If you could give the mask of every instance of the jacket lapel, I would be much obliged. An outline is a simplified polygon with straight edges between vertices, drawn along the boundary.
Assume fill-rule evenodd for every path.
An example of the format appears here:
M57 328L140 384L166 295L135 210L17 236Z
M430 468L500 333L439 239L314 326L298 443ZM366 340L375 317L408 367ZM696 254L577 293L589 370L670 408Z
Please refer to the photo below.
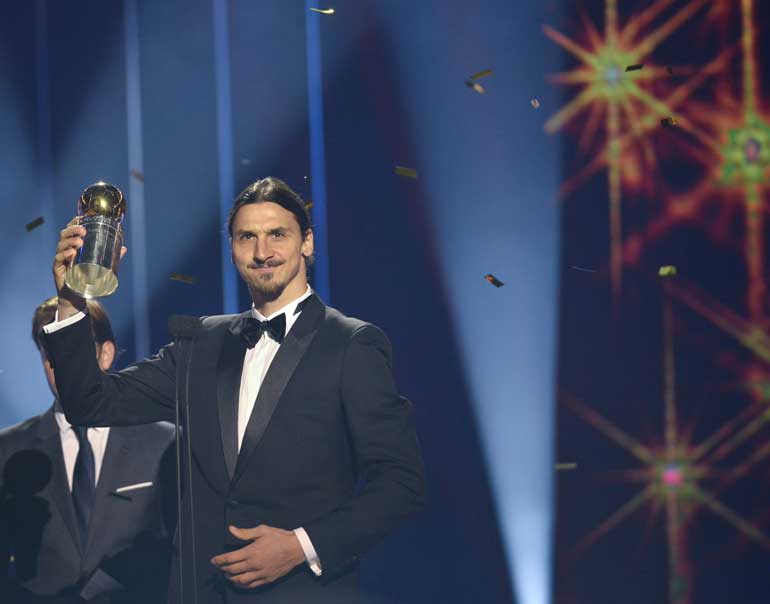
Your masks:
M217 368L217 395L220 427L225 460L228 476L232 479L234 474L238 455L237 432L239 393L243 366L246 349L246 344L236 329L242 317L250 315L250 311L236 317L231 326L225 333Z
M52 464L49 488L50 497L57 507L72 540L79 551L83 554L80 539L74 508L67 478L66 470L59 431L59 427L56 421L53 410L49 410L42 418L39 427L38 436L41 448L48 456Z
M313 339L320 325L326 308L314 293L309 299L298 319L281 344L272 362L260 387L254 407L248 423L236 464L233 480L237 481L243 473L249 457L259 443L281 397L285 388Z

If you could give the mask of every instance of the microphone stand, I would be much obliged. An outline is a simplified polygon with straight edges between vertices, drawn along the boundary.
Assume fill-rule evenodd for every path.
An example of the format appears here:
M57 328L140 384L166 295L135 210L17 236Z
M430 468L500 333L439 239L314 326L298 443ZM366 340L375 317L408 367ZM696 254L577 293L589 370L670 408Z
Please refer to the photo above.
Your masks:
M175 342L179 344L180 351L179 360L176 365L175 443L176 453L177 511L177 525L179 568L179 600L181 604L187 604L184 597L183 528L182 484L180 430L180 376L179 372L182 365L186 365L182 390L186 440L186 456L190 521L191 537L193 604L198 604L197 575L197 561L195 525L194 499L192 489L192 461L190 419L189 386L194 344L201 329L200 319L196 317L173 315L168 321L168 329ZM182 352L186 347L190 351L185 363L181 363L185 356ZM188 342L190 346L183 346L183 342Z

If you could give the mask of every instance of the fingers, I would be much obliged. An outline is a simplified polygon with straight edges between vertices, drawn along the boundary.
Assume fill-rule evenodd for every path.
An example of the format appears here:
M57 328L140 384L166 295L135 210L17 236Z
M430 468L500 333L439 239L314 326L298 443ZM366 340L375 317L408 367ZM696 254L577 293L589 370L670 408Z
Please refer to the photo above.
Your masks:
M267 584L272 580L256 571L241 574L235 577L228 577L228 580L232 583L242 588L252 588Z
M252 559L219 566L219 570L230 576L241 575L239 574L260 570L260 568Z
M83 244L83 239L86 234L86 228L79 225L72 225L67 227L60 232L60 238L56 250L58 260L64 257L71 257ZM60 254L64 254L64 256L59 257Z
M127 252L127 247L125 246L121 246L120 255L120 256L121 261Z
M247 560L249 556L248 552L245 551L245 547L238 550L217 556L211 559L212 564L220 568L224 566L235 564Z
M231 525L229 528L230 532L237 538L243 540L252 540L263 536L267 533L268 527L263 524L253 528L239 528Z

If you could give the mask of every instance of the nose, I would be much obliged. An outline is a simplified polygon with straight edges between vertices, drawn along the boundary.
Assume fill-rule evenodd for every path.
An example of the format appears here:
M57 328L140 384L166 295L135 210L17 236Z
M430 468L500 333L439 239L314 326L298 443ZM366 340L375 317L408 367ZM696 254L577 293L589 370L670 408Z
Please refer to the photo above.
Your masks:
M258 263L262 263L268 260L272 255L268 240L266 238L256 237L255 240L253 254L254 261Z

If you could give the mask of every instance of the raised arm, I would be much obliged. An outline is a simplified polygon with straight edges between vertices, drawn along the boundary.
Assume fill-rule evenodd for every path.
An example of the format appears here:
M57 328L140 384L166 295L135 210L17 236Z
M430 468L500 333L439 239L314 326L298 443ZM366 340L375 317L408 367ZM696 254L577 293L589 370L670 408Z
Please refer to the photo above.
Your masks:
M61 231L53 266L53 276L59 299L56 328L46 327L41 339L53 367L60 401L68 420L75 425L92 426L114 426L140 424L173 419L175 402L176 350L173 344L163 347L156 356L135 364L116 374L106 374L101 371L94 354L95 346L85 300L67 287L65 283L66 270L75 258L78 249L83 245L84 227L78 225L76 217Z

